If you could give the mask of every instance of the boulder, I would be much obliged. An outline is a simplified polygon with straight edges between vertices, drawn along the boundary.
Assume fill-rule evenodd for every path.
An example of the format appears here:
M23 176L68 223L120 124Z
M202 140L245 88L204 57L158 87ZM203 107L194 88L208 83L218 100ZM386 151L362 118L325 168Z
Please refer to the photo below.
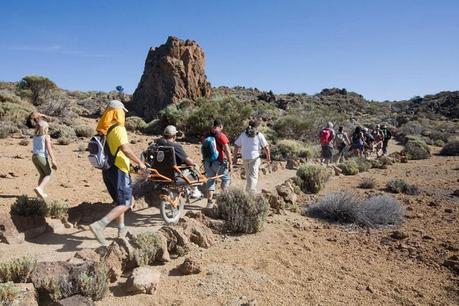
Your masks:
M88 298L81 295L73 295L73 296L66 298L52 304L54 306L94 306L95 304L92 300Z
M201 272L201 268L199 263L195 260L190 258L186 258L182 264L177 267L177 269L180 273L184 275L197 274Z
M194 100L200 97L209 97L211 93L211 86L205 74L205 58L203 49L195 42L191 40L184 41L174 37L168 37L167 42L159 47L150 49L147 56L143 74L136 90L133 95L133 99L129 107L138 115L149 121L157 116L162 109L181 100L186 98Z
M111 282L115 282L122 274L124 268L131 268L135 266L133 260L131 260L133 252L132 247L126 239L117 238L107 247L102 246L96 249L96 253L100 255L100 261L106 265L108 269L108 274Z
M126 291L130 293L144 293L153 295L156 291L160 281L160 272L156 268L148 266L140 267L134 269L128 279L126 283Z
M184 233L189 239L192 242L203 248L208 248L216 242L216 238L211 229L206 226L202 223L196 220L186 217L181 218L179 224L184 230Z
M276 186L276 190L279 196L287 203L291 204L295 204L297 200L297 196L295 193L294 187L287 181L284 184Z
M84 261L88 261L99 262L100 260L100 254L98 254L95 250L91 249L84 249L75 253L74 257L80 259Z
M283 199L277 194L272 193L271 191L265 190L263 188L262 192L262 196L267 200L269 204L271 209L276 213L280 213L285 207L285 203Z
M23 242L24 242L24 235L23 233L19 233L11 219L11 217L9 213L0 213L0 243L15 244L19 244Z

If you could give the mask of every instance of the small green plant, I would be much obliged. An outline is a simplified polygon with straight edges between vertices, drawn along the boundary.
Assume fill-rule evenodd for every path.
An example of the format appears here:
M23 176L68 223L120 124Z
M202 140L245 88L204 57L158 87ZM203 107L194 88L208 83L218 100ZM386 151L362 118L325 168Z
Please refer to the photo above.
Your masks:
M297 177L296 181L303 192L308 193L318 193L325 185L331 175L330 171L328 171L325 167L317 165L303 165L299 167L296 173Z
M376 183L375 179L374 178L366 177L362 179L362 180L358 186L359 188L364 189L373 189L375 187Z
M90 137L94 135L95 133L95 131L93 127L84 125L79 125L74 128L75 133L77 137Z
M18 288L11 282L6 282L4 283L0 283L0 305L8 305L12 304L20 292L19 288Z
M156 255L160 248L160 241L156 233L152 232L145 232L138 235L133 239L132 244L134 248L134 258L138 266L143 266L153 264L155 260Z
M90 298L95 301L101 300L105 296L108 291L109 285L108 269L105 264L97 264L94 266L94 270L89 273L83 273L78 277L77 281L79 290L82 295Z
M23 282L21 283L27 282L31 274L35 268L37 264L37 259L27 256L3 262L0 262L0 283L5 282Z
M125 126L128 131L138 131L143 132L144 130L147 126L147 124L142 118L134 116L132 116L127 118L126 117Z
M420 192L419 191L418 187L416 185L412 185L406 182L405 180L401 179L396 179L389 181L386 185L386 189L388 192L395 193L404 193L410 195L416 195Z
M348 175L355 175L359 173L359 166L355 160L353 159L349 159L338 165L338 167L342 170L343 174Z
M372 163L367 160L362 158L363 159L356 159L356 163L358 167L359 172L366 172L372 168Z
M286 139L282 139L275 145L271 149L271 155L274 160L283 160L292 158L295 159L300 158L304 158L308 159L312 158L313 154L312 150L310 146L302 142L296 140Z
M409 135L411 136L406 136L406 140L403 152L404 151L407 158L413 160L427 159L431 156L430 152L430 148L428 146L425 142L425 141L418 137Z
M66 216L68 212L69 206L67 202L59 201L55 200L47 204L47 216L52 218L55 219L60 219Z
M241 189L235 188L230 188L229 190L220 194L217 198L217 204L219 216L226 221L226 226L229 231L235 233L255 233L262 230L265 220L269 210L269 205L266 199L262 196L248 193Z
M25 195L21 195L23 196L19 196L13 205L11 205L11 214L19 216L47 216L47 207L46 203L42 200L38 198L30 198Z

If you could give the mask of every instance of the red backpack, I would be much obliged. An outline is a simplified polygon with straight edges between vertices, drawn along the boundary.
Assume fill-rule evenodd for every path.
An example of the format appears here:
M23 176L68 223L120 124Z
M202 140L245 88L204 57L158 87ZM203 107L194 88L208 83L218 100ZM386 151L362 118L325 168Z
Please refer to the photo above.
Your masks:
M328 145L331 139L332 135L331 130L327 128L323 128L320 134L320 144L323 145Z

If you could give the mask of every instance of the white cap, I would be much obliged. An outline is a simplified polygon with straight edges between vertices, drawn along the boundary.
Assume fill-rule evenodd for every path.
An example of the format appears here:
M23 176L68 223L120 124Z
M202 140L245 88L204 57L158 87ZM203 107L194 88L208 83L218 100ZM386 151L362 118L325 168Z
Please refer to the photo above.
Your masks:
M163 135L166 136L173 136L177 134L177 130L175 126L171 125L168 125L164 130Z
M122 102L118 100L112 100L109 105L110 108L121 109L122 109L126 112L128 112L128 111Z

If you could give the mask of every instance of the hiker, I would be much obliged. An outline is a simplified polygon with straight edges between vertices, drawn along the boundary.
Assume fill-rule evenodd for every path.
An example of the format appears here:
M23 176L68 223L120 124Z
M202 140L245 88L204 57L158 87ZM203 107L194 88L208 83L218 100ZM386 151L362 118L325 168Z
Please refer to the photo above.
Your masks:
M26 126L30 128L36 128L38 123L41 121L45 121L50 122L54 120L53 118L44 114L34 111L28 117L26 121Z
M45 187L49 182L51 178L52 169L57 170L57 165L53 150L50 136L48 134L49 126L47 122L43 120L39 119L36 123L35 132L33 139L33 150L32 161L39 173L38 186L34 188L34 190L38 197L44 199L48 196L45 192Z
M381 131L383 136L383 143L382 147L383 155L386 155L387 153L387 148L389 140L392 138L392 135L390 131L386 126L384 123L381 127Z
M129 174L131 161L137 164L142 171L146 169L144 164L133 152L129 144L127 132L124 126L124 118L127 111L122 102L113 99L101 118L112 118L111 122L100 120L97 131L103 133L105 127L110 126L106 131L106 140L108 144L109 152L114 158L114 164L107 170L102 170L103 180L116 207L111 210L106 216L90 225L91 230L99 242L103 245L107 245L103 232L108 224L116 218L118 222L118 238L124 238L127 232L124 222L124 215L127 210L134 207L134 202L132 196L132 182Z
M366 127L364 127L363 126L362 131L364 138L364 157L369 157L374 151L374 140L375 140L372 134L372 131Z
M269 146L264 135L258 131L258 122L255 120L251 120L246 130L242 133L240 135L235 142L236 147L234 155L234 164L237 164L237 156L240 149L246 176L246 191L255 193L257 184L259 168L261 163L260 148L264 151L267 161L271 163L270 151Z
M99 135L106 135L109 128L116 122L119 126L124 126L125 122L125 111L127 111L122 102L117 100L112 100L102 115L97 125L96 130Z
M333 154L333 141L335 137L335 132L333 129L333 124L329 121L326 126L321 130L320 135L320 142L322 149L322 156L321 163L325 163L328 164L331 162Z
M335 141L336 148L338 149L338 156L337 163L339 164L341 161L341 159L345 160L345 155L344 157L345 149L345 148L349 146L351 142L350 141L347 133L343 131L343 127L341 125L338 129L338 133L336 134Z
M374 146L376 153L377 157L379 157L382 152L384 136L383 136L380 125L378 123L375 127L375 128L372 133L373 136L375 141Z
M208 179L206 186L207 208L213 208L214 204L213 200L213 196L215 189L215 179L212 178L218 176L222 181L221 187L225 191L227 190L230 184L230 173L232 169L232 157L228 137L222 132L223 128L223 123L219 119L215 119L211 130L203 139L201 149L206 175Z
M356 155L360 158L362 158L364 149L365 141L364 135L362 131L361 127L357 126L351 138L352 142L350 150L352 151L354 155Z
M163 137L158 140L156 144L160 146L168 146L174 148L176 163L178 166L183 164L191 167L196 168L196 164L188 157L181 144L176 142L178 132L175 126L170 125L165 128L163 133ZM192 186L191 198L201 198L202 195L197 186ZM184 169L183 174L186 176L193 175L193 169Z

